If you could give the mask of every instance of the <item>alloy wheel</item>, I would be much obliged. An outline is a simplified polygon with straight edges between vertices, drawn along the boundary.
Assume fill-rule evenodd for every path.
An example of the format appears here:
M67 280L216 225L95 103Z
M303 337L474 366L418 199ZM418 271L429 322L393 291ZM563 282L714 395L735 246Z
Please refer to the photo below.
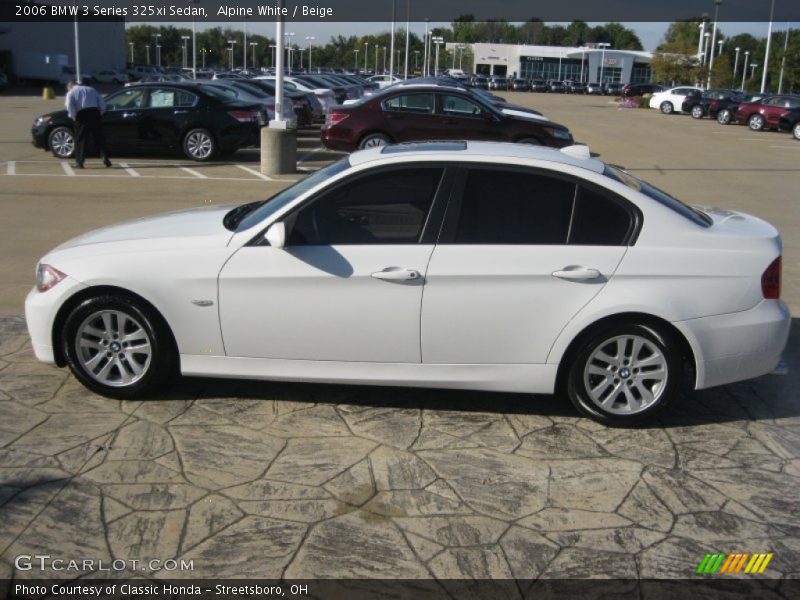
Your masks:
M73 153L75 146L74 135L66 129L59 129L52 134L50 141L51 150L59 157L67 158Z
M208 158L211 154L213 150L213 141L209 135L202 131L194 131L187 136L186 144L187 152L194 158L203 160Z

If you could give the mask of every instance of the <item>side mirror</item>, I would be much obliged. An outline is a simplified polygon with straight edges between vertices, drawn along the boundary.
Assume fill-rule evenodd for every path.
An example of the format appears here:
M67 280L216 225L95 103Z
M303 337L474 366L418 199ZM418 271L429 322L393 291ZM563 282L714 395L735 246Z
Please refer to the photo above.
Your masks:
M265 238L271 247L278 249L284 248L286 244L286 227L284 222L275 222L267 230L265 234Z

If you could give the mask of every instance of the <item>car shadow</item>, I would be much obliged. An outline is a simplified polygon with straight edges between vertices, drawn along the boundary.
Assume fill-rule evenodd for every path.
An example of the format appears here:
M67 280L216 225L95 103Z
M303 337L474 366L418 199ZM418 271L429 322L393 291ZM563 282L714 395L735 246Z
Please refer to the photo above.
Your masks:
M563 393L552 395L509 393L419 388L218 379L182 377L170 391L156 399L208 399L221 397L272 400L277 399L315 404L345 404L373 407L469 412L481 412L579 418L579 414ZM790 370L785 376L767 375L756 379L701 391L687 390L644 428L670 428L704 424L782 419L800 417L800 402L796 401L800 372ZM800 364L800 318L792 319L789 341L783 356L789 366Z

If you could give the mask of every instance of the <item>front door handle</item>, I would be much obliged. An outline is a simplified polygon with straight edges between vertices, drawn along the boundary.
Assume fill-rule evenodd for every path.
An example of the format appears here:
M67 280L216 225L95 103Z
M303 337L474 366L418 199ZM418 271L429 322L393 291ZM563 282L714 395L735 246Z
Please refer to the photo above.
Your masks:
M124 112L122 115L123 118L133 118L139 115L137 114L139 113L132 113Z
M588 268L580 266L568 266L563 269L552 272L552 276L562 279L568 280L581 281L591 280L600 278L601 274L599 270L594 268Z
M410 269L406 269L398 267L388 267L385 269L373 273L370 275L374 278L389 281L409 281L418 279L422 276L418 271Z
M172 114L186 114L190 111L186 110L174 110L174 113Z

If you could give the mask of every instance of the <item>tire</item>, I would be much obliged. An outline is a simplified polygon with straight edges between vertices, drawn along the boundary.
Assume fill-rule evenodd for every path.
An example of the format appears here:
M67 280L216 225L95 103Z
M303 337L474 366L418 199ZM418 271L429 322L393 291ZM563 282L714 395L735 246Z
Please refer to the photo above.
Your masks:
M732 112L728 109L723 109L718 112L717 117L717 122L722 125L729 125L732 121Z
M363 137L359 143L359 149L363 149L388 145L392 143L392 140L387 135L380 133L370 133Z
M704 111L701 105L696 105L692 108L691 112L691 116L695 119L699 119L703 118L704 114Z
M69 127L63 126L59 126L52 130L48 137L48 147L55 157L61 159L67 159L73 157L75 150L75 141L74 132Z
M747 122L750 129L754 131L762 131L765 125L765 121L763 116L759 114L754 114L749 117Z
M61 339L63 353L73 374L84 386L99 394L116 399L133 399L145 397L164 383L168 377L175 373L177 354L171 335L161 320L139 301L123 296L104 295L85 300L73 309L64 322Z
M611 326L594 332L580 344L580 348L569 366L567 378L567 393L574 406L584 415L599 422L611 425L623 425L636 424L650 418L668 404L681 388L682 362L676 343L668 336L651 327L638 324Z
M189 130L184 137L182 147L183 145L184 154L191 160L202 162L213 159L217 153L217 145L213 135L209 130L201 128Z
M793 136L796 140L800 140L800 122L799 122L794 125L792 130Z
M661 112L668 115L673 113L674 109L674 107L672 103L668 101L666 101L661 103L660 108Z

